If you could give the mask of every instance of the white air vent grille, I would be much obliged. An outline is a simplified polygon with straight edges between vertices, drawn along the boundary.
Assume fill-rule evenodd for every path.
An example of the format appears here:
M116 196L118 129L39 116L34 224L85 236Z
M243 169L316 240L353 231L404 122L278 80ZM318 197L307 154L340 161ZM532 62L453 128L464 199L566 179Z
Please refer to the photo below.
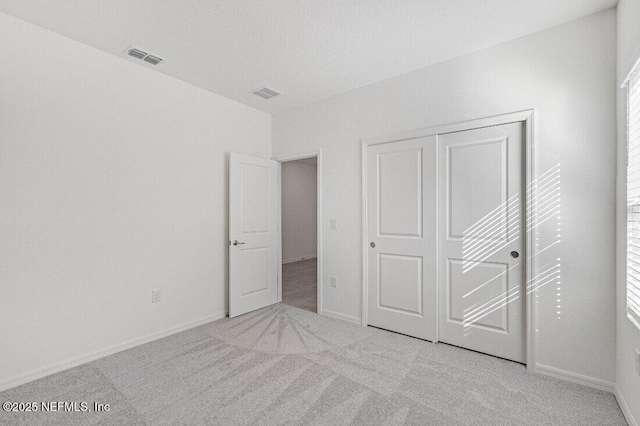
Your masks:
M156 65L163 61L163 59L152 55L147 55L143 60L154 65Z
M138 49L132 48L128 50L128 55L138 59L142 59L148 55L147 53Z
M275 90L267 87L262 88L252 92L253 94L261 97L265 99L269 99L276 96L282 95L282 93Z
M142 60L153 65L157 65L163 61L164 59L140 49L132 46L129 46L125 51L126 54L137 59Z

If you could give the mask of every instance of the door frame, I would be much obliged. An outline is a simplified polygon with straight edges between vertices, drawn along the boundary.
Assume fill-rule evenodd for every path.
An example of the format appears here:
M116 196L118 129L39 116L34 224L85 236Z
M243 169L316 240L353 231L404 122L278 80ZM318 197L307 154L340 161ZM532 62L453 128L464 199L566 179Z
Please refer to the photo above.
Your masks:
M271 158L279 163L278 172L278 257L279 264L278 279L278 302L282 302L282 176L281 169L282 163L292 161L315 157L317 158L317 187L316 191L317 203L317 278L317 302L316 313L322 314L322 285L323 281L322 268L322 205L322 149L316 149L295 154Z
M367 158L369 146L396 142L455 132L519 122L523 122L525 126L525 146L523 150L524 160L524 198L525 206L529 206L530 201L535 199L535 188L531 185L535 178L534 167L534 110L530 109L517 112L449 124L404 132L386 136L362 140L361 148L362 180L361 196L362 202L362 255L363 261L362 272L363 276L362 291L362 326L368 326L368 228L367 220L368 216L367 205ZM528 286L533 283L535 267L534 250L534 229L529 229L527 225L535 215L535 204L531 209L525 208L524 216L525 231L524 235L525 259L525 317L526 363L527 369L531 371L535 370L535 311L534 306L535 296L535 287L530 292ZM438 327L436 327L436 336L438 335ZM437 337L434 342L438 341Z

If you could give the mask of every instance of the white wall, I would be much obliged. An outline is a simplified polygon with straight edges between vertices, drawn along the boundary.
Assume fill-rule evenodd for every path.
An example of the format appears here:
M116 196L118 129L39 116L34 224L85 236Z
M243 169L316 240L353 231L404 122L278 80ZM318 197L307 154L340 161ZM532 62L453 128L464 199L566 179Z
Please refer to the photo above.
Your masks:
M626 90L618 89L618 160L617 263L617 343L616 350L617 356L616 363L618 395L622 405L626 403L637 425L640 421L640 378L636 373L634 367L634 354L636 348L640 350L640 331L627 319L626 312L626 159ZM618 19L617 23L618 33L618 77L621 85L635 62L640 59L640 26L637 21L640 16L640 0L620 0L618 4Z
M224 315L227 297L227 152L232 151L270 157L271 116L154 71L7 16L0 13L0 206L0 389L69 361L165 330ZM162 302L151 304L151 289L162 289Z
M303 258L311 258L317 256L317 166L301 160L282 162L281 176L282 180L282 256L283 262Z
M536 256L539 275L545 265L561 260L561 281L544 286L536 294L537 363L584 376L611 386L615 376L615 303L614 299L615 201L615 152L612 148L616 137L615 116L615 9L596 15L359 89L303 107L275 114L273 118L273 150L276 157L319 148L323 149L323 218L337 218L341 226L335 232L324 226L323 245L324 277L336 276L342 284L336 288L324 285L323 309L356 318L361 317L362 278L361 169L361 140L404 131L502 114L533 108L535 112L536 176L558 165L561 169L562 209L561 242ZM550 244L557 234L557 224L547 222L538 229L540 247Z

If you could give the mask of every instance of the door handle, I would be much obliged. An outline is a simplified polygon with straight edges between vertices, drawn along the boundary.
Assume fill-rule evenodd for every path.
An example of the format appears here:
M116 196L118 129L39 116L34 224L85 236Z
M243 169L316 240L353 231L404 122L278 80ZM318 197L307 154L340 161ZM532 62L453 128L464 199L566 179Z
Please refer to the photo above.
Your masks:
M516 251L511 251L511 253L510 254L513 259L514 257L514 259L519 257L519 253Z
M246 243L242 242L238 242L237 240L234 240L233 243L234 246L240 245L244 245Z
M377 245L373 242L371 242L370 245L371 248L375 248L376 246Z

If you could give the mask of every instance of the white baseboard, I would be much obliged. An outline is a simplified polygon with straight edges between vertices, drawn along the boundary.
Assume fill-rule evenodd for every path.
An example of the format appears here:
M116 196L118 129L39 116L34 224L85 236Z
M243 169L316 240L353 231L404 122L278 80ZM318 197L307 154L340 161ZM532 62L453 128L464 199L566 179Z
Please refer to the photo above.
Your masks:
M317 255L311 255L309 256L301 257L282 260L282 264L285 264L292 263L300 261L313 259L317 258Z
M226 312L208 316L196 321L187 323L149 334L82 355L60 362L36 369L0 380L0 392L50 375L59 372L120 352L159 339L223 318L227 315Z
M618 403L629 426L640 426L636 420L633 416L629 407L624 399L618 386L616 384L614 393Z
M541 374L571 382L589 387L609 392L614 394L615 388L615 383L591 377L544 365L536 364L535 371Z
M362 325L362 320L359 318L353 316L347 315L340 313L327 310L323 310L322 309L321 314L322 315L337 319L358 325Z

